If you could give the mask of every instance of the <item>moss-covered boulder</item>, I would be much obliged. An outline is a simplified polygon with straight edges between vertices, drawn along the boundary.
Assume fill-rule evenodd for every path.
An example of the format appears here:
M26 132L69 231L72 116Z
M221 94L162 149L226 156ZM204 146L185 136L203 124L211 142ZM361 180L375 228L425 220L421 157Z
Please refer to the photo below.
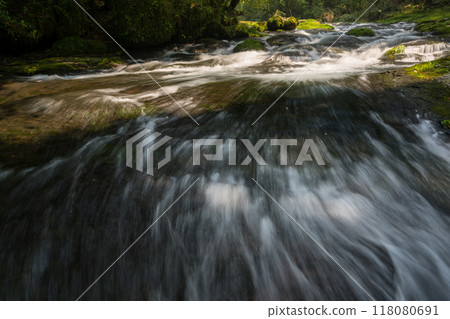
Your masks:
M290 30L294 30L296 27L298 23L297 18L293 17L286 18L284 13L283 13L278 10L277 11L267 22L267 28L269 31Z
M240 43L234 48L234 52L237 53L237 52L254 51L259 51L264 50L264 44L261 42L257 40L253 39L247 39Z
M289 17L285 22L285 23L283 27L284 30L295 30L295 29L298 24L298 22L296 18L294 17Z
M282 29L282 28L284 24L284 18L278 15L274 15L274 16L267 20L267 27L269 31L276 31Z
M375 31L369 28L353 28L346 33L349 35L359 37L371 37L375 36Z
M405 53L406 47L405 45L400 45L390 49L385 52L382 58L382 60L391 61L391 62L395 60L400 59L405 57Z
M328 24L323 24L320 22L314 19L305 19L303 20L298 20L298 22L297 29L302 30L322 29L325 30L334 30L334 27Z

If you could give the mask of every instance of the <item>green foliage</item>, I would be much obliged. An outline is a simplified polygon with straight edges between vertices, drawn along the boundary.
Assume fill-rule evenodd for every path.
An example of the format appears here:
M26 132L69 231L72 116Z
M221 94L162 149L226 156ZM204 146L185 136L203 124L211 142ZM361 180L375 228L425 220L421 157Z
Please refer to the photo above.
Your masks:
M234 0L121 0L108 1L86 0L77 0L83 7L125 47L147 47L175 41L191 41L205 36L210 28L220 37L226 37L238 23L234 9L238 1ZM26 52L32 49L51 45L57 40L73 36L84 38L101 38L108 39L105 35L72 0L0 0L0 41L4 42L3 48L15 52ZM103 52L105 47L99 43L89 43L94 52ZM65 51L62 47L57 51Z
M234 52L239 52L250 51L254 50L259 51L264 50L264 46L260 41L252 39L247 39L242 42L235 47Z
M375 32L371 29L369 28L354 28L347 32L348 35L360 37L371 37L375 36Z
M433 34L446 36L450 34L450 8L448 5L443 7L433 9L415 8L408 11L404 11L394 13L387 16L378 22L385 23L394 23L402 21L405 22L413 22L417 23L416 30L423 32L432 32Z
M417 64L411 67L405 69L408 75L423 79L430 79L444 75L450 72L450 57L446 56L448 57L441 58L433 61L422 63Z
M88 50L88 46L87 41L77 36L73 36L71 37L67 37L60 40L54 43L51 49L51 54L54 56L73 56L85 54Z
M292 16L303 19L315 19L327 22L337 21L346 22L354 22L373 2L373 0L241 0L237 9L243 12L243 19L259 21L269 19L276 10L280 10ZM399 12L404 15L417 13L425 10L430 7L434 8L448 6L448 0L378 0L376 4L362 17L362 21L375 21L380 19L389 12Z
M73 36L71 37L67 37L57 41L54 43L50 51L52 56L74 56L90 54L105 54L107 50L106 44L99 40L85 40L77 36Z
M316 20L312 19L308 19L306 20L299 20L299 25L298 23L297 29L303 30L318 29L323 29L334 30L334 27L330 25L326 24L323 24Z
M441 121L441 125L443 128L450 129L450 120L448 119Z
M87 18L85 14L70 0L6 0L0 0L0 41L9 44L3 48L12 52L29 50L52 42L58 37L74 35L79 35L86 32ZM88 9L91 8L91 0L80 0L79 3Z

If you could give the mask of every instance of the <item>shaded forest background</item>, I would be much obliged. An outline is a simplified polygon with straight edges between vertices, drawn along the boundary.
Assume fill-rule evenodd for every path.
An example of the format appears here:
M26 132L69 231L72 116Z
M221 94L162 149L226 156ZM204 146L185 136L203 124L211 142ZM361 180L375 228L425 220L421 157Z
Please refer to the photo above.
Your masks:
M175 0L77 0L81 5L124 46L130 48L146 48L172 42L187 42L202 38L228 38L239 37L235 27L239 20L266 20L277 10L298 18L312 18L329 22L338 21L353 22L374 0ZM19 54L38 49L49 48L56 41L74 36L89 40L92 52L101 53L107 49L103 42L109 41L103 33L72 0L0 0L0 37L3 52ZM388 12L411 10L416 10L436 6L448 5L448 0L380 0L368 13L364 20L376 21ZM86 42L78 42L71 41L61 45L86 46Z

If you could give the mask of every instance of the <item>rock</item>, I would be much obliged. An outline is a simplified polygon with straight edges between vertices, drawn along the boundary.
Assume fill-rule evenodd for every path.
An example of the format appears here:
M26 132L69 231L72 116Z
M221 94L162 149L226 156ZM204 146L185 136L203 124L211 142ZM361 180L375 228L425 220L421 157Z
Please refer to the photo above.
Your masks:
M254 50L259 51L264 50L264 44L261 42L257 40L253 39L247 39L237 45L234 49L234 50L235 53L239 52L250 51Z
M353 28L346 33L351 36L362 37L371 37L375 36L375 31L369 28Z
M299 20L298 23L297 29L302 30L321 29L330 30L334 30L334 27L330 25L326 24L323 24L316 20L312 19L308 19L304 20Z
M277 11L267 22L267 28L269 31L288 30L294 30L298 24L297 18L293 17L285 18L283 13L278 10Z
M281 34L279 35L273 36L267 39L267 43L271 46L281 46L289 44L294 44L299 42L299 40L310 39L307 35L301 35L285 34Z

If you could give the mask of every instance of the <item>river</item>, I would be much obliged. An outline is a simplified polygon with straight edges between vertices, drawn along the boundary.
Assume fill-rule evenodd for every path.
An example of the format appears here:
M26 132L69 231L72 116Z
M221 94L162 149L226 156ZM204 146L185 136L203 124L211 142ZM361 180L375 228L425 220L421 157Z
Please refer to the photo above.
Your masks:
M364 24L377 31L374 38L342 37L331 49L327 49L349 25L340 24L331 32L296 31L264 38L265 51L232 53L238 41L224 41L214 47L206 45L182 45L136 55L141 66L133 64L108 71L80 75L19 77L11 84L9 105L19 106L31 114L56 113L68 119L75 109L85 112L110 112L119 107L140 109L151 105L161 112L129 120L114 133L100 134L62 157L56 157L42 165L0 169L1 206L0 225L0 300L74 300L82 295L82 300L372 300L449 300L450 296L450 156L449 139L423 110L415 108L407 95L374 90L369 75L442 57L449 49L448 43L414 31L412 23L392 25ZM126 166L125 141L146 128L171 137L172 161L151 176ZM262 147L260 151L268 165L258 165L254 159L247 165L240 165L249 154L239 139L248 139L254 145L258 139L298 139L299 145L288 150L288 165L280 165L278 147ZM192 139L224 139L224 160L192 164ZM311 160L294 166L302 142L313 139L326 165ZM396 60L382 59L385 50L402 43L409 43L403 56ZM228 165L229 140L237 140L237 165ZM197 125L152 81L147 72L191 114ZM100 275L155 221L154 225L96 282ZM297 79L297 83L264 114L265 110ZM19 96L21 92L36 92L40 95Z

